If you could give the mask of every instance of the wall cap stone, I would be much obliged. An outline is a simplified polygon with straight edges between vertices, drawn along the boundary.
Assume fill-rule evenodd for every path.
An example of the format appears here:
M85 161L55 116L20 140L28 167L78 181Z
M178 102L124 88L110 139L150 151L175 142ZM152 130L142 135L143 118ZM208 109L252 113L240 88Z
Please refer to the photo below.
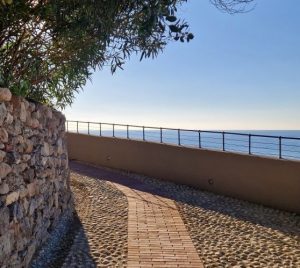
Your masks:
M0 102L6 101L7 102L11 100L12 96L12 95L11 91L7 88L0 88Z

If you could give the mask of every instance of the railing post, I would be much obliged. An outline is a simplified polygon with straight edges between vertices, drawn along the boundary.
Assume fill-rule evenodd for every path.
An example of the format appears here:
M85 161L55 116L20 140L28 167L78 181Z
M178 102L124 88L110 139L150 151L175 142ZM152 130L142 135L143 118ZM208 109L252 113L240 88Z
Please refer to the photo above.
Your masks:
M90 133L90 123L88 121L88 136Z
M180 130L179 128L178 130L178 144L180 147L181 143Z
M112 125L113 129L113 137L115 137L115 124Z
M100 122L99 124L99 134L101 138L102 134L102 128L101 130L102 126Z
M145 127L144 126L142 127L143 133L143 141L145 141Z
M282 159L282 138L280 135L279 140L279 159Z
M162 130L162 128L160 128L160 142L163 143Z
M79 122L77 120L77 135L79 133L78 126Z
M129 139L129 125L127 125L127 139Z
M222 132L222 148L224 152L225 150L225 132Z
M248 143L249 149L248 147L249 151L249 155L251 155L252 154L251 149L251 134L249 134L248 138L249 136L249 145Z
M199 147L200 149L202 147L201 142L201 132L199 129L198 133Z

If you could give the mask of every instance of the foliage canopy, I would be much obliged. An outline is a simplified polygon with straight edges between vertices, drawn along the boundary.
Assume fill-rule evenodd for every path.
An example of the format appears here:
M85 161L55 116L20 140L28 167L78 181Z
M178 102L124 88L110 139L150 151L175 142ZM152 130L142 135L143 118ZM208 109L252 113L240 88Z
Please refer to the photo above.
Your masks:
M21 95L43 103L62 108L71 103L75 94L86 82L90 77L93 70L109 64L112 72L121 67L132 53L139 53L141 58L154 57L172 40L184 42L195 38L189 31L188 23L176 16L178 6L188 0L50 0L0 0L0 86L5 86L10 88L14 94ZM235 10L240 11L234 7L253 0L209 0L217 7L230 13Z

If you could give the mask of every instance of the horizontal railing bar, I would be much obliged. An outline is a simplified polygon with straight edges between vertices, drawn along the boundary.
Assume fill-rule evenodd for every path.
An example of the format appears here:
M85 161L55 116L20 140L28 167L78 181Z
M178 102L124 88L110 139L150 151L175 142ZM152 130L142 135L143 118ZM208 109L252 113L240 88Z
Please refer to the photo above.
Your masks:
M294 150L288 149L290 150L284 149L282 151L284 155L285 152L289 152L298 153L300 154L300 151L298 150Z
M300 150L300 146L296 145L294 145L288 144L290 145L286 144L282 144L282 148L284 149L285 147L290 148L288 147L299 148L299 152Z
M269 152L263 152L259 150L278 150L275 148L259 147L255 146L251 146L251 148L255 150L255 151L251 153L254 155L273 156L277 156L277 154ZM249 153L245 150L241 149L242 150L238 150L231 148L230 147L230 146L235 147L240 147L247 148L247 146L242 144L238 144L226 143L226 146L229 146L229 150L233 152L238 152L240 153L247 154ZM300 151L283 149L282 152L282 156L286 159L290 158L293 159L299 159L299 157L290 155L286 153L300 153ZM208 147L209 145L211 149L221 149L222 144L209 141L205 141L203 145L208 144ZM189 144L183 142L185 141L189 141L193 142L196 140L190 140L184 139L182 144L186 147L197 148L197 144ZM157 140L155 141L159 141L160 138L158 134L158 136L151 136L146 134L146 138L153 138ZM176 141L173 142L165 140L164 143L167 144L176 144ZM126 139L126 133L123 134L125 135L118 137ZM142 137L135 137L136 140L142 140ZM97 134L91 134L89 135L93 135L97 136ZM72 122L76 122L78 121L74 121ZM76 131L75 128L74 131Z
M275 146L279 144L277 143L263 142L257 141L252 141L252 144L266 144Z
M251 148L254 150L265 150L278 151L278 149L277 148L263 147L256 147L252 146Z
M239 147L248 148L248 145L240 144L242 145L230 143L226 143L226 146L235 146ZM253 148L252 145L251 148Z
M280 138L283 140L299 140L300 142L300 137L291 137L283 136L267 135L257 134L247 133L243 133L223 131L202 130L190 129L180 129L181 132L197 132L205 133L218 134L222 135L223 133L226 135L247 136L251 135L251 137L270 138L278 139ZM112 125L119 126L130 127L143 128L143 126L139 125L118 124L105 122L105 123L100 122L80 121L71 120L67 120L67 122L71 123L71 122L75 123L96 124L109 125L114 126ZM169 130L178 131L178 128L170 128L164 127L164 128L149 126L144 126L145 129Z
M292 159L299 160L299 158L298 157L284 154L281 156L285 157L282 159Z

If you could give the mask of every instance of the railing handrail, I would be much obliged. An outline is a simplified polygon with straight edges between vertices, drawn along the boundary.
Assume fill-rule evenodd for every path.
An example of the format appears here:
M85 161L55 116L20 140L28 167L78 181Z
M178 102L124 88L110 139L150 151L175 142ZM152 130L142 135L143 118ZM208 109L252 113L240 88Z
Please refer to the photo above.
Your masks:
M95 124L100 125L98 124L104 125L119 126L128 127L126 126L132 127L139 128L163 130L171 130L176 131L180 130L182 132L199 132L203 133L220 134L231 135L244 136L259 137L266 138L283 139L296 140L300 140L300 137L291 137L285 136L271 135L267 135L251 133L245 133L226 131L209 130L193 129L176 128L162 127L156 127L152 126L124 124L114 123L100 122L86 121L70 120L66 120L66 122L78 123Z
M87 124L87 132L90 136L90 125L99 125L99 134L101 137L104 132L103 127L104 125L112 127L112 137L116 137L116 127L124 127L126 132L126 138L131 140L130 129L132 132L132 128L138 128L142 133L142 141L154 141L150 139L146 139L146 130L158 130L159 136L157 142L165 143L164 139L172 137L166 137L165 130L173 131L177 131L177 144L176 141L171 143L180 146L190 147L191 144L183 144L182 140L195 142L192 145L199 148L214 149L218 149L222 151L229 151L233 152L246 153L250 155L257 155L273 157L276 156L280 159L293 159L300 160L300 151L294 149L300 148L300 144L285 144L282 142L289 140L295 140L300 142L300 137L294 137L258 134L252 133L243 133L228 131L198 130L200 129L183 129L177 128L159 127L135 125L101 122L83 121L67 120L66 122L67 132L70 123L76 123L76 130L79 134L79 124ZM185 132L190 132L197 133L198 138L198 142L193 140L193 138L186 135L181 135ZM234 139L228 135L242 136L249 138L245 140L241 139ZM221 135L215 137L203 136L203 133L216 134ZM265 138L274 139L271 141L252 140L255 138ZM210 141L203 142L203 139L212 139L216 141ZM247 151L240 148L248 147ZM241 142L244 144L236 144L236 142ZM270 148L269 145L274 146L274 148ZM236 150L235 147L239 147Z

